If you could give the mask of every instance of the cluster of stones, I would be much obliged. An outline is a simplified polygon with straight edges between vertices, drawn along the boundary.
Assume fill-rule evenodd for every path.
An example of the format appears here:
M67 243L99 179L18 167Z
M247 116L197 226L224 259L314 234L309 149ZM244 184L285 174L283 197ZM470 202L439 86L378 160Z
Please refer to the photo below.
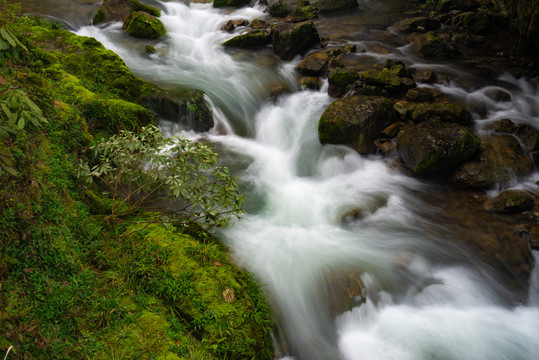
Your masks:
M293 7L285 0L269 3L268 12L279 20L272 25L256 19L249 27L248 22L227 25L227 31L233 30L235 26L244 26L246 31L223 45L244 48L272 45L275 54L285 61L310 51L296 68L302 76L299 82L301 87L319 89L322 77L328 79L328 94L336 99L322 114L318 125L319 139L322 144L340 144L349 146L362 154L378 154L392 160L395 167L412 176L444 178L456 187L474 190L484 190L507 187L532 173L535 166L539 165L539 131L528 126L514 124L508 119L492 124L486 135L479 137L475 131L471 113L462 106L426 87L417 86L444 80L432 71L409 69L402 62L391 60L376 68L361 71L344 66L342 59L357 51L354 45L321 44L312 20L324 11L319 3L299 2ZM478 9L476 1L442 0L438 3L441 15L405 19L395 23L392 30L407 34L419 53L426 58L453 59L467 54L467 50L483 42L482 34L493 29L499 19ZM536 199L530 193L520 190L505 190L495 198L485 199L483 206L485 210L502 214L514 214L528 211L532 217ZM533 239L539 235L537 226L526 230L533 246L539 246ZM339 10L358 5L342 1Z

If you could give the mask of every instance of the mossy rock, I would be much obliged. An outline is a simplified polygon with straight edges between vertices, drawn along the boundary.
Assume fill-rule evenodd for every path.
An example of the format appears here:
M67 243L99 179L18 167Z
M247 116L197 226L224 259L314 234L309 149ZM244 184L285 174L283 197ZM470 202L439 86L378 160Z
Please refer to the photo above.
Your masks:
M421 88L411 88L406 94L406 98L411 101L414 102L428 102L432 101L434 97L433 93L429 89Z
M452 168L462 163L475 154L479 147L480 141L468 128L462 125L453 123L433 122L429 121L418 124L406 130L397 138L397 149L406 166L416 174L419 175L431 174Z
M534 197L528 193L524 191L520 190L507 190L504 191L494 198L487 200L485 206L486 210L493 211L501 213L509 214L513 214L520 213L534 209L535 202Z
M142 11L147 13L155 17L159 17L161 15L161 11L158 9L152 6L145 4L144 4L137 0L132 0L131 5L131 12Z
M411 119L416 123L424 121L438 121L458 123L464 125L472 125L472 117L469 111L457 104L451 103L435 103L431 104L426 103L422 104L416 104L410 114Z
M426 33L420 42L419 52L426 58L449 59L453 59L458 57L462 54L446 41L438 37L432 33Z
M511 135L493 135L482 140L480 149L478 156L462 164L451 177L450 181L454 184L461 187L479 189L491 189L497 186L506 184L529 175L533 172L533 162L522 150L519 141Z
M375 140L379 137L382 130L397 119L397 115L390 101L382 97L354 96L339 99L328 106L320 118L318 126L318 131L319 139L322 144L340 144L350 146L363 154L368 154L376 152Z
M292 9L291 7L286 0L279 0L271 2L270 3L267 8L268 11L272 16L285 18L283 17L287 16L290 13Z
M348 91L348 87L360 78L360 75L356 71L343 69L341 70L333 71L329 74L328 79L328 85L329 83L328 91L329 95L333 97L341 97L345 95Z
M177 124L183 129L188 130L193 130L196 132L208 132L214 125L213 114L205 98L204 92L194 89L183 89L181 90L173 90L168 93L158 93L148 96L144 99L144 103L159 117Z
M428 17L415 17L413 18L407 18L399 21L393 25L393 30L407 33L418 32L423 32L435 30L440 28L441 24L437 21Z
M153 117L149 110L140 105L129 102L119 99L103 99L95 98L90 100L82 106L83 110L83 114L87 120L89 127L95 130L103 130L109 133L116 133L122 130L128 130L132 131L140 129L141 127L152 123Z
M315 27L314 22L310 21L295 23L282 23L274 24L271 28L271 36L274 52L283 60L292 60L297 55L301 55L314 45L320 42L319 34Z
M378 70L368 70L362 74L361 79L365 85L377 86L382 88L393 94L401 94L416 86L413 80L407 77L396 75L398 74L402 74L403 67L395 66L390 69L385 68L380 71Z
M106 15L102 8L100 7L97 12L94 16L92 20L92 24L95 25L97 25L105 22L106 18Z
M271 39L270 34L265 30L262 29L258 30L252 30L245 33L232 38L222 44L227 47L246 48L251 48L263 46L267 45L271 43Z
M131 13L125 21L123 25L123 29L131 36L139 38L148 39L156 39L167 34L163 24L158 19L151 15L145 12L141 11L136 11Z
M315 6L309 5L303 6L302 2L299 2L297 6L286 16L285 21L290 22L301 22L314 19L318 17L318 10Z
M301 77L298 82L298 86L301 88L305 88L314 90L318 90L321 88L322 84L320 79L316 77Z
M214 0L213 5L213 7L219 8L226 7L242 7L250 4L250 0Z

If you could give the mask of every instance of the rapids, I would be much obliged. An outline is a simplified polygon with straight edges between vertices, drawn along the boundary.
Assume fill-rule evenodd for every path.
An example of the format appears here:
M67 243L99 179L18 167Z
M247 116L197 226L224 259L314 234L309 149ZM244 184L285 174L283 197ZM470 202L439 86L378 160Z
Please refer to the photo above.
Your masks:
M162 2L164 13L161 18L169 34L165 39L152 43L159 51L149 57L140 50L149 42L130 38L121 31L121 24L77 27L76 34L94 37L121 56L136 75L167 88L187 86L203 90L212 104L217 124L209 134L181 133L187 137L208 139L220 150L223 160L237 176L247 196L245 217L217 233L229 245L235 263L256 274L266 286L275 314L275 347L278 358L303 360L444 359L535 359L539 353L539 274L533 274L528 296L523 297L508 286L499 272L475 257L471 251L456 240L461 232L478 231L465 223L457 229L425 213L449 213L435 203L429 203L427 194L438 191L434 185L393 172L379 157L363 157L343 146L320 146L317 134L318 119L331 100L324 86L319 92L297 89L294 68L299 59L283 64L276 60L269 49L256 52L226 50L220 45L234 35L219 30L229 19L269 17L261 5L231 11L214 9L210 4ZM444 69L457 80L467 75L456 65L426 63L412 54L406 40L387 29L402 9L398 1L360 1L361 9L346 15L346 22L337 16L322 17L317 24L322 36L345 39L357 45L366 64L382 62L387 56L402 59L409 66ZM484 108L474 116L478 124L511 115L519 122L539 127L538 85L532 80L516 79L500 73L500 79L484 80L474 87L454 80L436 86L438 90ZM268 93L273 82L285 82L294 92L272 100ZM510 93L510 101L496 102L488 94L495 89ZM537 173L521 185L537 191Z

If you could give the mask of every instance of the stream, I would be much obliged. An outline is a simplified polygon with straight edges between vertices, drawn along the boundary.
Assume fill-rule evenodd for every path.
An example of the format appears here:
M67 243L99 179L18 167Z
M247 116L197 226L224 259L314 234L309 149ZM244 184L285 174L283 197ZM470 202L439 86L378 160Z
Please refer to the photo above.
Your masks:
M94 37L122 57L134 74L168 89L186 86L204 90L213 108L216 125L208 134L198 134L164 123L163 130L195 139L202 138L213 143L246 192L245 216L217 233L230 249L235 264L252 272L266 285L277 323L274 334L277 359L315 360L434 359L536 359L539 352L539 273L532 273L529 292L523 295L501 272L477 257L459 238L479 233L494 234L499 230L494 225L477 227L478 222L461 220L435 195L440 189L435 184L398 174L379 156L362 156L345 146L319 145L317 129L319 117L333 99L327 95L327 83L318 91L298 89L295 69L300 57L286 63L277 60L270 48L254 51L227 50L220 44L235 35L219 30L230 19L270 18L261 4L233 11L214 9L210 3L154 2L165 11L160 18L168 32L167 38L152 42L131 38L121 30L121 23L93 26L81 26L82 9L70 15L47 14L71 24L77 34ZM539 85L532 79L517 79L501 72L498 79L479 79L458 64L429 63L413 53L405 38L387 28L405 14L400 0L359 0L360 8L344 15L322 16L316 22L321 37L355 44L365 67L395 57L411 67L436 69L449 75L447 83L429 86L471 105L480 105L483 111L474 115L478 128L489 122L510 116L514 121L539 128ZM285 83L293 92L272 99L269 88L275 83ZM539 192L537 172L515 186ZM500 89L512 95L508 101L496 102L488 94ZM142 50L150 42L158 52L146 56Z

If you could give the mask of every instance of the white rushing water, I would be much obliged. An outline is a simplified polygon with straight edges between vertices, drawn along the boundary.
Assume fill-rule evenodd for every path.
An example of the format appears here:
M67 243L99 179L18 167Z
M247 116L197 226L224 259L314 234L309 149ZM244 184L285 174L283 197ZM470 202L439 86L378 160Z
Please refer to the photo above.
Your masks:
M411 195L428 185L391 171L380 159L362 157L346 147L320 145L317 134L318 119L331 100L324 88L320 92L301 91L280 97L276 102L268 101L268 89L272 81L284 81L294 88L295 79L290 67L240 59L245 54L226 51L220 44L232 36L219 29L228 19L265 17L262 7L247 8L230 13L214 9L209 4L189 4L167 2L162 20L170 36L155 45L159 51L150 57L141 53L144 42L128 38L121 30L121 24L81 28L77 34L94 37L121 56L136 74L161 85L171 87L185 85L204 90L215 107L216 117L229 132L205 134L224 151L225 159L235 171L247 193L247 213L242 219L219 233L229 246L236 263L255 273L267 286L279 325L276 336L279 357L305 360L332 359L360 360L403 359L536 359L539 353L539 312L537 296L537 274L533 279L529 301L514 306L495 272L454 242L449 231L419 215L429 205ZM491 112L514 111L524 118L521 122L536 121L538 115L528 105L537 99L537 90L524 88L524 83L511 90L516 97L512 103L493 105L483 101ZM362 282L362 291L353 291L353 285Z

